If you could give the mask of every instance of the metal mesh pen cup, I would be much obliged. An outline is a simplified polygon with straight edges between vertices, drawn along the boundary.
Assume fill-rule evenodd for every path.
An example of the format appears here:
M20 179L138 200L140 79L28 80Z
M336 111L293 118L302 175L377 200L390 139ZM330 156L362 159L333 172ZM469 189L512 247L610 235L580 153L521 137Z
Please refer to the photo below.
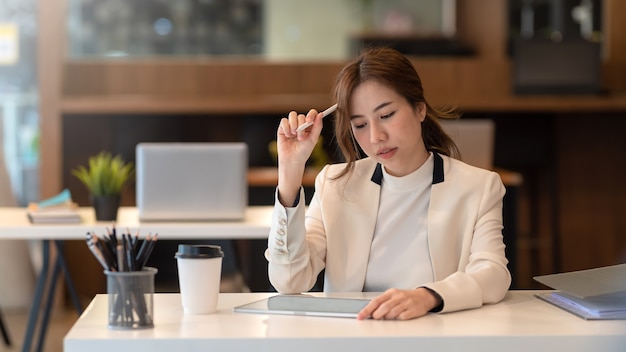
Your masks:
M141 329L154 327L153 316L154 277L157 272L157 268L145 267L140 271L117 272L109 271L105 271L107 279L108 307L108 328L113 329Z

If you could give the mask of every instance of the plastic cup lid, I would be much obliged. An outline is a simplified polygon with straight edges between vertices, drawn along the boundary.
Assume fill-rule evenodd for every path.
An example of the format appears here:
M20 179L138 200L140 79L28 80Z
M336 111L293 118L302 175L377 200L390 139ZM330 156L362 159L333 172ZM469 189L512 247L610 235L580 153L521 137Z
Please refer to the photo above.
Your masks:
M214 258L223 257L224 254L220 246L214 245L197 245L179 244L177 253L175 254L175 258Z

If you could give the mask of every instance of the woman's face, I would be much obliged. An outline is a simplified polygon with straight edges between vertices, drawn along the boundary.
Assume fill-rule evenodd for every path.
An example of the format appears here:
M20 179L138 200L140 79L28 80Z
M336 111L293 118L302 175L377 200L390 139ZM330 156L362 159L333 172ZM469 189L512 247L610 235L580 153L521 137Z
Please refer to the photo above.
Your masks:
M425 103L420 103L416 106L410 105L405 98L386 86L374 81L366 81L357 86L352 95L349 104L350 120L354 137L366 155L375 159L384 166L388 173L395 176L404 176L418 169L424 162L428 156L421 134L421 122L425 119L426 113Z

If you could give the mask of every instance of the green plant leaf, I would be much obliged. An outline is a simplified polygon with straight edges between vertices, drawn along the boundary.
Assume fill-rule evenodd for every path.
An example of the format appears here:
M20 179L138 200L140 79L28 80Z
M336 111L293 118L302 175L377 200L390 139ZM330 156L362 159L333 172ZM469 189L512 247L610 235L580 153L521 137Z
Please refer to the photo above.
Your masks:
M121 194L124 185L134 173L134 166L132 162L125 162L120 155L113 156L110 152L102 152L89 158L88 163L88 168L81 165L71 170L71 174L78 178L85 186L93 196L114 195Z

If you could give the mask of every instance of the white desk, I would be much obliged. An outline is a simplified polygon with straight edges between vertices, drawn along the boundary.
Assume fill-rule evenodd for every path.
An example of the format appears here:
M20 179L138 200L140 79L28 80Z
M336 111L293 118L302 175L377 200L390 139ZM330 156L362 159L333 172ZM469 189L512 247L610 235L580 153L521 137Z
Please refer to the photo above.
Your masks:
M32 343L36 341L35 348L38 351L42 350L46 332L58 275L63 271L72 300L76 310L80 314L82 309L63 256L58 254L53 263L50 254L50 242L56 247L58 253L63 254L63 240L84 240L87 232L92 231L98 234L104 234L106 227L111 227L111 222L97 222L92 207L85 207L80 209L83 222L74 224L31 224L27 217L25 208L9 207L0 207L0 239L42 240L43 267L37 281L36 288L24 338L23 351L30 351ZM131 207L121 207L118 213L117 228L134 232L138 230L142 236L152 233L158 233L160 239L262 239L267 238L270 228L272 206L253 206L248 208L243 221L179 222L139 222L137 208ZM35 336L37 325L40 325L37 338Z
M586 321L533 297L537 291L510 291L503 302L478 309L444 314L435 314L409 321L360 321L353 319L232 313L232 307L271 295L276 293L229 293L220 295L217 313L212 315L183 316L179 294L155 294L155 328L131 331L116 331L107 329L107 296L98 294L64 338L64 352L205 351L310 351L314 352L329 351L480 351L534 352L543 351L624 351L626 344L626 321Z
M123 230L130 229L133 233L137 230L144 236L150 233L158 233L160 239L262 239L267 238L270 226L272 206L252 206L247 209L244 221L151 222L139 222L138 213L136 207L120 207L116 227ZM57 240L84 239L87 231L94 231L99 234L105 233L105 227L111 227L111 222L97 222L92 207L83 207L79 209L83 222L74 224L31 224L28 219L24 208L0 207L0 239L53 239Z

